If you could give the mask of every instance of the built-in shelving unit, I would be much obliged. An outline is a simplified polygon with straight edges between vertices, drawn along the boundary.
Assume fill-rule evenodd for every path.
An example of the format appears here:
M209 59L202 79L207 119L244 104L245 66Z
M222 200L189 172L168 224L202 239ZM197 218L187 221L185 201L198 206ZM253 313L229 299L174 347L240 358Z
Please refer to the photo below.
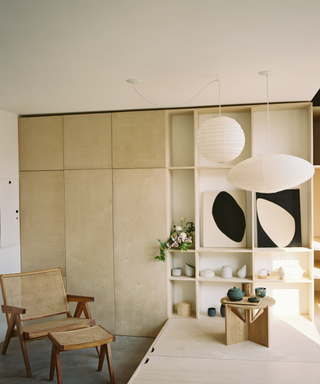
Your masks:
M238 121L245 133L246 139L245 148L238 158L226 164L213 163L205 159L198 153L195 143L196 131L206 120L218 115L218 108L211 108L172 110L166 112L167 158L168 214L168 234L174 223L178 225L181 217L194 222L196 230L194 249L185 252L175 251L168 252L168 317L175 316L178 302L186 300L192 302L192 316L199 318L206 314L208 307L220 308L220 299L225 296L229 288L234 287L242 288L244 284L249 284L252 293L255 287L263 286L267 287L267 294L275 298L277 303L272 309L274 313L288 313L305 315L312 321L314 308L313 297L315 273L313 251L313 219L312 204L313 187L312 179L294 188L300 190L301 230L301 247L271 248L258 248L256 201L255 193L245 192L246 246L242 248L202 247L202 193L208 191L234 191L238 189L227 181L227 173L233 166L249 157L267 153L267 117L266 106L250 106L222 107L222 115L230 117ZM270 141L271 153L282 153L297 156L312 162L312 104L308 103L270 104ZM300 280L282 280L276 271L280 266L289 264L300 265L305 272ZM175 278L171 274L171 268L180 267L184 273L185 263L195 265L195 276L191 278L184 275ZM225 279L219 275L222 265L230 265L233 271L233 278ZM200 276L200 271L209 268L215 270L215 277L205 278ZM237 277L237 272L244 264L247 265L247 276L243 279ZM263 268L270 271L268 279L258 279L258 270ZM319 189L320 187L320 165L319 167Z

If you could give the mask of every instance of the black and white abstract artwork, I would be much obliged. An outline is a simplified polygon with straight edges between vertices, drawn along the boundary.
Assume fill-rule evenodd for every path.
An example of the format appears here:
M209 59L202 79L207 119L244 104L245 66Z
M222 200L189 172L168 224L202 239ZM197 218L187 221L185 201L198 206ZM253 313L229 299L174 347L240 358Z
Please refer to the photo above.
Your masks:
M213 192L209 191L202 194L202 234L201 245L204 247L246 247L246 238L245 195L245 191L225 191Z
M258 247L301 247L301 225L300 202L300 189L291 189L273 193L256 193L257 228L257 233Z

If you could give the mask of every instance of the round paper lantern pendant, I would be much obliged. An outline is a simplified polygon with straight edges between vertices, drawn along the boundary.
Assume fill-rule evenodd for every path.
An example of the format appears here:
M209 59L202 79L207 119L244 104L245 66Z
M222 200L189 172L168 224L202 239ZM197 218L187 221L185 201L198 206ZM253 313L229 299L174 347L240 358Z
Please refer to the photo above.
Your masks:
M220 116L209 119L204 123L201 126L198 130L196 136L196 143L199 153L206 159L213 162L223 163L231 161L240 155L245 145L245 135L239 123L233 119L225 116Z

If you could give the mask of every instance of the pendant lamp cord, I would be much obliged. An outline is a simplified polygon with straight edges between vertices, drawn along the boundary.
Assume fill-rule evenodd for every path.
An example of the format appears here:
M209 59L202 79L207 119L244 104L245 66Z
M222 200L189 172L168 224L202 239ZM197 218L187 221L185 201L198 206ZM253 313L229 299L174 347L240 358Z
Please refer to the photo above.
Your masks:
M188 103L197 97L206 87L215 82L218 82L219 86L219 91L218 89L219 95L219 115L221 118L221 112L220 93L220 83L218 75L216 75L217 77L217 79L211 81L202 88L197 94L187 101L181 104L176 105L176 107L182 106ZM147 99L143 96L141 94L137 89L135 85L135 82L132 83L135 90L141 98L148 102L149 103L154 105L158 107L169 107L165 105L161 105L154 103Z
M267 119L268 135L268 155L270 155L270 129L269 112L269 92L268 79L269 75L267 73L266 77L267 87Z

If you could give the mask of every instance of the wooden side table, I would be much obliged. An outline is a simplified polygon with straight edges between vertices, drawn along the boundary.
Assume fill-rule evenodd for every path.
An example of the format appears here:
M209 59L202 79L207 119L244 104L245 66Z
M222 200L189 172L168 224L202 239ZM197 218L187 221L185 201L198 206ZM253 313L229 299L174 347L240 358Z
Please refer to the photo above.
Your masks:
M92 347L101 347L98 366L98 371L102 370L104 358L106 355L109 369L110 380L112 384L116 383L115 382L110 343L114 341L116 337L100 326L94 326L78 330L53 333L49 333L48 337L52 342L52 352L50 370L49 381L53 380L55 369L56 371L58 384L62 384L62 377L60 359L60 352L63 351L82 349Z
M226 345L230 345L236 343L248 340L269 347L269 307L271 307L277 302L272 298L267 296L258 303L251 303L248 301L248 297L244 297L241 301L230 301L228 297L221 298L221 302L225 307L225 323Z

